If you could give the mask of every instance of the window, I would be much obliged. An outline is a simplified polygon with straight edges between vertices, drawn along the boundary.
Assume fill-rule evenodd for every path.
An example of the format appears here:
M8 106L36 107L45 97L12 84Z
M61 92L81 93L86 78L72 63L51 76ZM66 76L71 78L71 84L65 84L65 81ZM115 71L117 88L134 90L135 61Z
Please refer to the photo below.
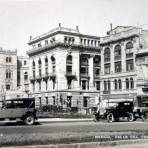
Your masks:
M11 72L6 72L6 79L10 79L11 77Z
M39 86L39 92L41 89L41 82L40 81L38 82Z
M25 59L24 64L25 65L27 65L27 61Z
M68 79L67 82L68 89L71 89L71 84L72 80L70 79Z
M53 89L55 89L55 86L56 82L54 78L52 82L53 82Z
M32 72L34 79L35 77L35 62L33 60L32 65Z
M129 79L127 77L126 82L126 89L129 89Z
M46 106L49 102L48 101L48 97L45 97L46 101Z
M104 62L109 62L110 60L110 49L109 48L105 48L104 53Z
M6 90L10 90L10 85L8 83L6 86Z
M120 60L121 58L121 46L120 45L116 45L114 51L115 60Z
M107 89L107 83L108 82L104 81L104 91L108 90Z
M24 80L28 80L28 73L26 71L24 74Z
M100 56L95 56L93 60L94 66L96 67L100 66L101 62L101 60Z
M110 85L111 87L110 83L110 80L108 80L108 90L112 89L111 88Z
M105 64L104 67L104 74L110 74L110 64Z
M38 47L41 47L42 46L40 42L38 45Z
M115 62L115 70L116 74L117 72L121 72L121 62Z
M71 96L67 96L67 107L70 108L71 106L71 101L72 97Z
M130 71L134 70L134 68L133 59L131 60L126 60L126 71Z
M54 97L53 95L53 105L56 105L55 95Z
M39 75L41 78L42 74L42 63L40 58L38 62L39 68Z
M132 90L134 87L134 82L133 78L130 78L130 86Z
M86 80L82 80L82 89L85 90L86 90Z
M133 43L132 42L128 42L126 45L126 49L130 49L133 48Z
M120 79L118 81L119 89L122 89L122 83Z
M100 81L96 81L96 90L100 90Z
M94 73L96 77L99 76L100 76L100 68L95 68L94 71Z
M42 101L40 96L39 98L39 103L40 107L42 105Z
M72 73L72 56L70 55L68 55L66 61L66 72L68 73Z
M11 57L9 56L10 57L6 57L6 63L11 63Z
M117 90L117 80L115 78L114 82L115 90Z
M56 61L55 59L52 55L51 57L52 68L52 72L55 73L56 69L56 65L55 67Z
M87 97L83 97L83 107L87 107L88 106L88 102Z
M46 56L45 61L45 75L48 75L48 58Z

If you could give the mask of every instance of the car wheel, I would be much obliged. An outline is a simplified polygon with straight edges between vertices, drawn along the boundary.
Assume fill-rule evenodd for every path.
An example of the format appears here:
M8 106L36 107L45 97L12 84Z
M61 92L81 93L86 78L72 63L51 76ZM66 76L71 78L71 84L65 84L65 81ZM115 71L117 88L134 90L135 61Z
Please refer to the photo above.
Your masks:
M142 118L141 116L142 120L143 121L147 121L148 119L148 117L146 113L143 113Z
M107 121L110 123L114 121L114 118L112 113L109 113L107 116Z
M34 119L33 115L27 115L24 120L24 124L27 125L33 125L34 123Z
M131 113L129 113L128 116L128 121L131 122L134 120L133 114Z

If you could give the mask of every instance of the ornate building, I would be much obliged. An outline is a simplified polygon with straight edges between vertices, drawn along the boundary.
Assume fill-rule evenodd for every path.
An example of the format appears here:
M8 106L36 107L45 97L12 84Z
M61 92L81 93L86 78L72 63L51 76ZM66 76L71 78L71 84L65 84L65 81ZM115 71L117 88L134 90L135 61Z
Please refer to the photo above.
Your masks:
M30 71L29 69L30 81L30 91L29 95L36 98L36 102L38 105L45 104L57 105L62 106L66 108L70 107L73 108L77 108L84 111L89 111L97 106L100 90L100 72L101 68L100 45L100 38L96 36L81 34L77 26L76 29L63 28L60 23L58 27L40 36L34 38L30 37L29 44L31 48L27 53L29 56L29 62Z
M147 48L148 44L148 31L143 30L140 28L133 27L129 26L119 26L113 29L111 29L108 33L107 31L107 36L101 38L100 41L101 49L102 47L101 54L101 85L101 100L102 100L107 103L110 102L115 102L123 100L136 100L137 94L137 79L138 71L135 59L136 55L136 53L140 50Z

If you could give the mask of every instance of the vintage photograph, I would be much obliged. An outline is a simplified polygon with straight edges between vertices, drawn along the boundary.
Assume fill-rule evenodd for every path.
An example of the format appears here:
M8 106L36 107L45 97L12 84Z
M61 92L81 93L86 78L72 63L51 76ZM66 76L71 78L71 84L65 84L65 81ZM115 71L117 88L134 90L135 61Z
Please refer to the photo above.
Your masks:
M148 148L148 0L0 0L0 147L7 148L120 148Z

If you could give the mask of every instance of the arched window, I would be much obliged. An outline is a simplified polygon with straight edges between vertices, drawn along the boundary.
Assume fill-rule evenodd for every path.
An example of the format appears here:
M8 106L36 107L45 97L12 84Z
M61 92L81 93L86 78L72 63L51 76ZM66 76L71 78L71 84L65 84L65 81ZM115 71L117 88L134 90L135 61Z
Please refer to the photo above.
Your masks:
M115 90L117 90L117 80L115 78L114 82Z
M129 89L129 80L130 79L126 78L126 89Z
M121 46L120 45L116 45L114 49L114 53L115 59L121 59Z
M24 75L24 80L28 80L28 72L25 72Z
M104 53L104 61L106 62L110 61L110 49L109 48L105 48Z
M133 43L132 42L128 42L126 45L126 49L130 49L133 48Z
M68 55L66 60L66 64L72 64L72 56L70 55Z
M51 56L52 69L52 72L55 73L56 65L55 67L56 61L54 56Z
M130 86L133 90L134 86L134 82L133 78L130 78Z
M120 78L118 81L119 89L122 89L122 82Z
M42 63L40 58L38 62L39 70L39 76L42 76Z
M48 75L48 58L46 56L45 61L45 75Z
M68 73L72 73L72 56L70 55L68 55L66 61L66 72Z

